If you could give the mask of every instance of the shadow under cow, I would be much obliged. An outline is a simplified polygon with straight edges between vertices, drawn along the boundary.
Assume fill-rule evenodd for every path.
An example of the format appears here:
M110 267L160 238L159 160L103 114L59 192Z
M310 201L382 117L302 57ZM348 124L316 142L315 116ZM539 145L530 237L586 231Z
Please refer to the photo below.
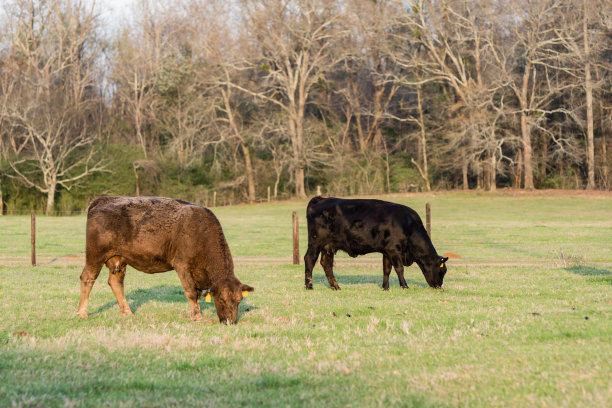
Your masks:
M189 303L182 287L177 285L161 285L145 289L137 289L125 295L132 312L136 313L139 308L144 304L150 301L155 301L167 303ZM117 305L117 300L106 303L90 314L94 315L101 313ZM239 306L238 319L246 312L256 309L256 307L247 304L244 300ZM214 303L206 303L203 295L200 301L200 307L201 311L208 310L212 310L215 314L215 308Z
M383 278L382 275L340 275L336 274L335 276L339 285L374 284L382 288L382 282ZM316 284L328 285L327 278L323 275L313 275L313 283ZM428 287L428 285L424 283L408 279L406 279L406 282L409 286ZM395 276L391 275L389 281L389 286L392 287L394 286L399 287L399 281L396 275Z
M612 270L590 266L574 266L570 267L564 268L565 270L573 273L579 275L594 278L600 278L596 280L602 280L612 285Z

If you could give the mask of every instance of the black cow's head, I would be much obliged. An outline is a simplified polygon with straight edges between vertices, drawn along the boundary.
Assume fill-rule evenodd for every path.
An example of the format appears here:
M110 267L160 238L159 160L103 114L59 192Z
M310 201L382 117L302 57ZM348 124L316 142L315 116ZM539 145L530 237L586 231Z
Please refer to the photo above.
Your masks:
M425 261L423 261L421 265L421 269L424 275L429 286L434 288L438 288L442 287L444 277L447 271L446 262L448 259L448 257L438 257Z
M236 277L232 277L219 281L208 290L213 297L216 310L220 323L231 324L236 324L238 315L238 307L243 298L247 296L249 292L253 292L254 288L248 285L241 283Z

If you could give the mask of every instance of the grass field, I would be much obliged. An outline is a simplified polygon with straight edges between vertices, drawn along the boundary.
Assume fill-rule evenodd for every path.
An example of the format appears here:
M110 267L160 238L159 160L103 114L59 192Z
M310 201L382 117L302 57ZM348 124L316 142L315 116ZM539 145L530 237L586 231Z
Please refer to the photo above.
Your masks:
M187 302L175 272L148 276L129 268L126 279L126 295L135 316L121 318L104 269L91 293L88 320L75 318L84 245L85 217L37 217L39 266L29 267L29 217L0 217L0 406L85 406L160 407L171 406L218 407L225 406L360 407L364 406L469 407L604 407L612 404L612 195L551 192L516 194L509 192L496 195L451 193L386 196L388 200L410 205L424 216L425 202L432 203L432 238L439 253L451 252L461 257L449 260L443 291L430 290L417 266L407 268L408 290L401 290L393 271L390 292L381 292L382 271L380 254L358 258L338 257L335 269L341 291L331 292L319 264L314 270L314 291L303 290L304 267L291 265L291 211L300 211L301 255L306 245L305 201L214 208L223 226L235 260L237 277L257 290L242 302L237 326L219 326L213 306L202 304L203 324L189 321Z

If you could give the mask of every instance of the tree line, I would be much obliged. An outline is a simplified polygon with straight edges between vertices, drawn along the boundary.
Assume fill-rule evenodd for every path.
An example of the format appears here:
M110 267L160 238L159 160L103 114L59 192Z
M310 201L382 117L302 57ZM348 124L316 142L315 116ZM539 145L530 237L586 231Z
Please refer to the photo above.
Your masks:
M612 121L612 0L278 0L218 0L137 0L128 18L108 22L95 1L47 0L9 0L3 5L0 28L0 209L45 208L46 212L83 209L91 198L103 194L154 194L176 196L210 206L214 192L218 204L260 201L269 193L275 198L306 197L318 188L330 195L366 194L437 189L556 188L611 189L610 152Z

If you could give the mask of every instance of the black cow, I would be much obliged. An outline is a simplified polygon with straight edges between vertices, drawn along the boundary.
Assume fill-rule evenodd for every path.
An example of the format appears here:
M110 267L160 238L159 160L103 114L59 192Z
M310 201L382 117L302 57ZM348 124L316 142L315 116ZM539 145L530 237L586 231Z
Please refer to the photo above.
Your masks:
M410 208L399 204L374 199L347 199L315 197L307 205L308 247L305 257L305 287L312 290L312 270L321 252L321 263L331 288L335 290L340 289L333 273L333 256L339 250L343 250L353 257L374 252L383 253L383 289L388 291L391 266L395 268L401 288L408 288L404 276L404 266L410 266L414 261L418 264L428 284L432 287L437 288L442 286L448 258L438 255L428 235L418 214Z

